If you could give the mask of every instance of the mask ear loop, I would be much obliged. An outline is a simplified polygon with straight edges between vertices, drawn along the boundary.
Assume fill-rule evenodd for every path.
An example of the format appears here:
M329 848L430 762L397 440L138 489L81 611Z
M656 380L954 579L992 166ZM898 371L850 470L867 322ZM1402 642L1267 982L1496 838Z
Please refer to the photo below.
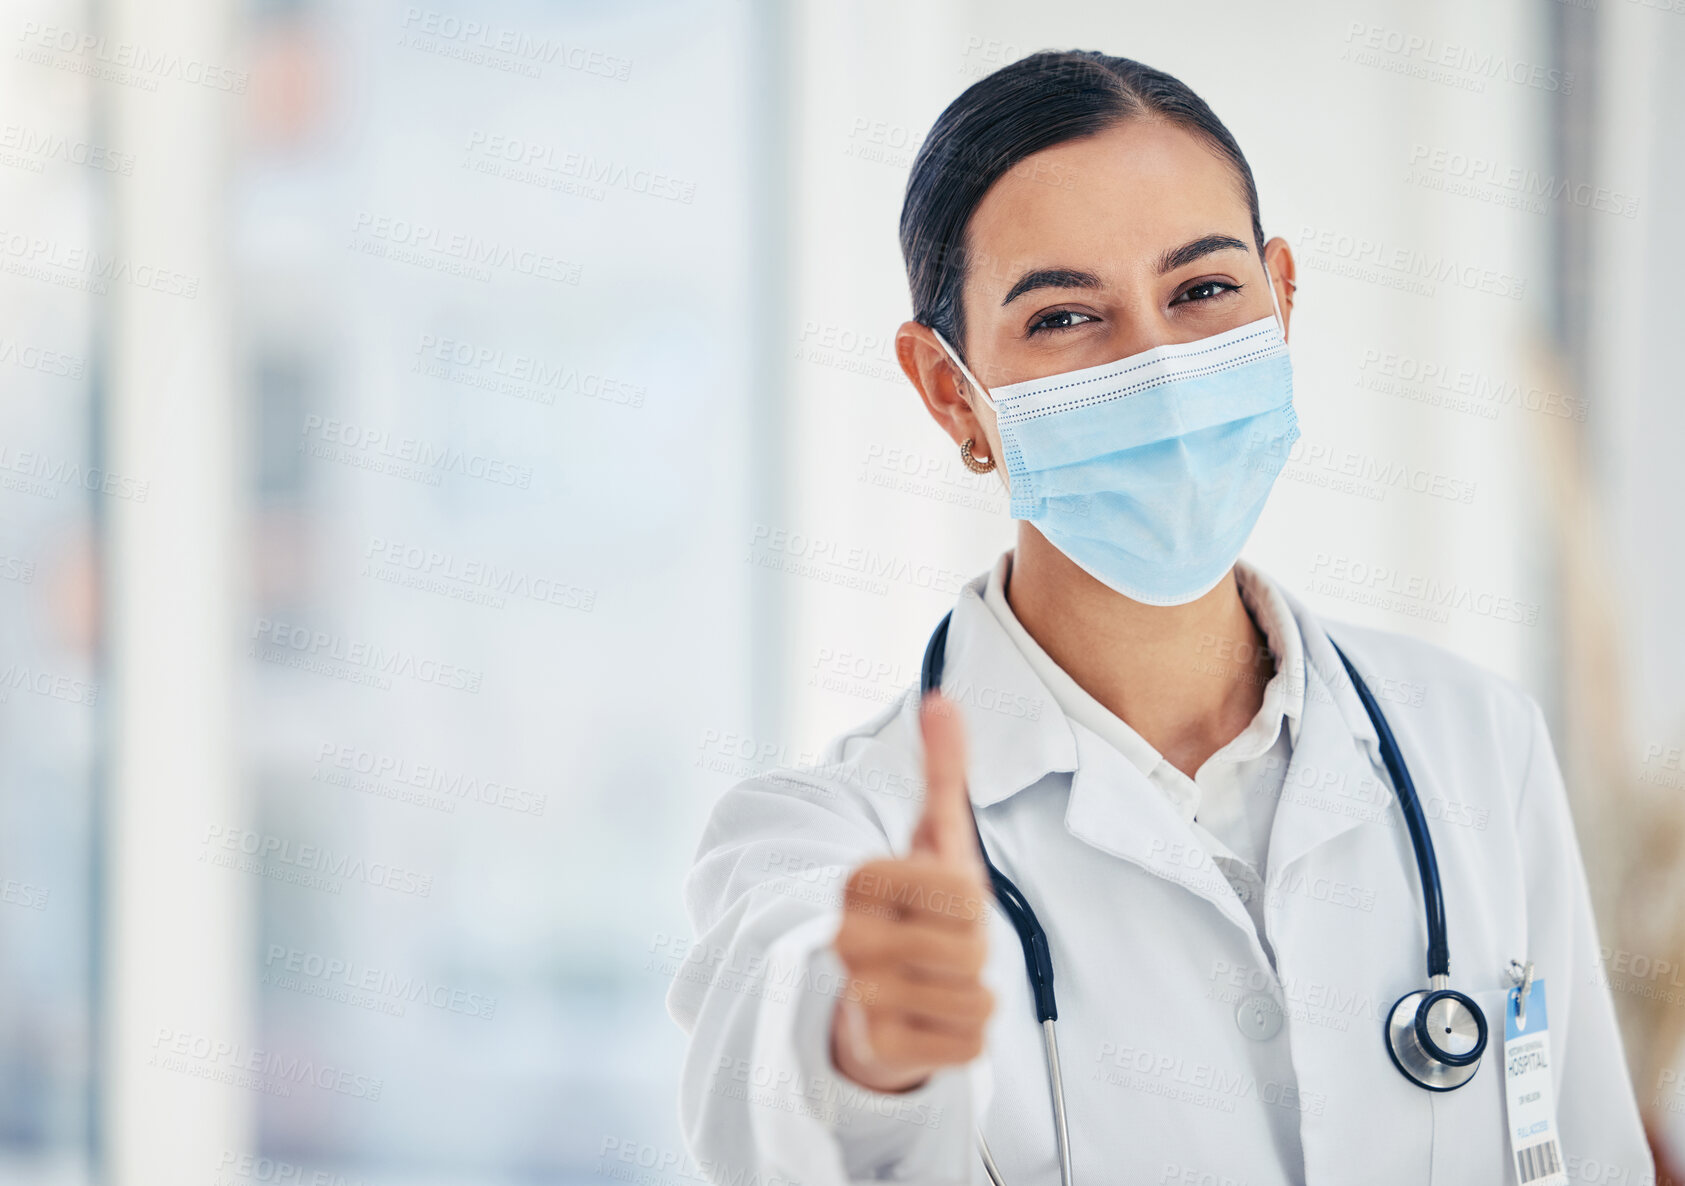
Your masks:
M939 331L931 327L931 331L943 350L988 407L996 414L998 424L999 410L997 405L987 390L976 378ZM1000 480L1003 487L1010 492L1011 486L1007 473L1007 467L1002 459L997 459L997 464L994 471Z
M946 353L969 383L978 393L988 407L998 415L998 407L986 389L976 378L939 331L932 328L931 332Z
M1267 261L1261 258L1266 277L1266 283L1272 298L1272 305L1279 329L1285 343L1287 335L1285 323L1280 306L1279 298L1276 291Z

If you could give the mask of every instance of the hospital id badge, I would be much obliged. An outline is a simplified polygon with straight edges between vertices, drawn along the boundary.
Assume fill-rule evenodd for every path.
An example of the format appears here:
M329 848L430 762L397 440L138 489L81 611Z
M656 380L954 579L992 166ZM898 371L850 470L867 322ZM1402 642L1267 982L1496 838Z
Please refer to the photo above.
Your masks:
M1568 1186L1556 1130L1545 986L1544 980L1532 980L1530 966L1526 983L1506 993L1504 1059L1507 1115L1518 1182L1523 1186ZM1523 1010L1522 991L1528 991Z

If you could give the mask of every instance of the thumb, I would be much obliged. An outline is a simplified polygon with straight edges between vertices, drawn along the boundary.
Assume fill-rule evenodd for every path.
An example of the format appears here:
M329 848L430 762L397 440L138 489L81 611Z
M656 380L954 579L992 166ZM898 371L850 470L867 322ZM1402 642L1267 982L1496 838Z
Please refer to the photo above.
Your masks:
M963 726L957 707L935 691L925 696L920 708L920 721L924 744L925 798L921 815L912 835L911 853L933 856L948 864L965 867L981 879L983 870L965 778L966 765Z

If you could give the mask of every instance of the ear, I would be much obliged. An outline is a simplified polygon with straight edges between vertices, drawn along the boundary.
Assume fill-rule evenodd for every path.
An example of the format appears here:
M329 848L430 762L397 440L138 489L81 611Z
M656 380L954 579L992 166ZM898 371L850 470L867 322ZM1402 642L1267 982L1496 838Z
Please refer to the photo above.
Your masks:
M1282 237L1274 237L1265 244L1264 255L1281 313L1284 337L1289 334L1296 284L1296 264L1289 244Z
M896 354L902 369L920 396L929 414L957 446L969 439L973 441L973 455L980 460L1001 457L993 410L971 390L970 384L944 350L931 329L915 321L907 321L899 327L896 337ZM1001 464L998 470L1005 479L1005 467Z

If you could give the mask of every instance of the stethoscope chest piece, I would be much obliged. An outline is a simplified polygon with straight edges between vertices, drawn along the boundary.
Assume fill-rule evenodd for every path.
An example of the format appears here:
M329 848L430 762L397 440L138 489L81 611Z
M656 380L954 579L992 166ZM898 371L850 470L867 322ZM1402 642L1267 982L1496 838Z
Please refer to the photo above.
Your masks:
M1469 996L1448 988L1431 988L1409 992L1394 1005L1385 1028L1389 1052L1396 1066L1409 1079L1428 1090L1451 1091L1469 1082L1477 1072L1487 1043L1487 1024L1482 1011Z

